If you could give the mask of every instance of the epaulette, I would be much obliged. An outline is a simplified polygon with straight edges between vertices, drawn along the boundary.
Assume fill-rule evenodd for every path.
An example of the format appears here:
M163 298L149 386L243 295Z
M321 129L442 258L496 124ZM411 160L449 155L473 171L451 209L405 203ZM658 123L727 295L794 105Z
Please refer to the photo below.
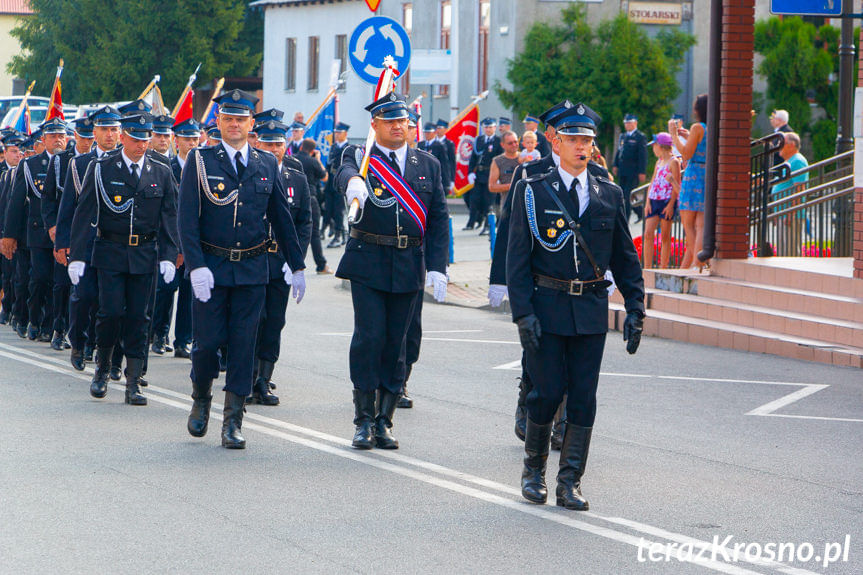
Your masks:
M420 148L415 148L414 151L419 155L425 155L436 159L434 155L427 151L419 149Z
M526 183L530 183L537 182L543 179L553 172L552 170L548 170L550 171L537 174L531 175L523 179Z
M594 179L604 184L609 184L616 187L620 187L620 186L611 180L605 177L601 176L594 176Z
M166 163L160 159L155 158L151 156L149 157L150 161L154 164L160 165L170 170L171 169L169 163Z

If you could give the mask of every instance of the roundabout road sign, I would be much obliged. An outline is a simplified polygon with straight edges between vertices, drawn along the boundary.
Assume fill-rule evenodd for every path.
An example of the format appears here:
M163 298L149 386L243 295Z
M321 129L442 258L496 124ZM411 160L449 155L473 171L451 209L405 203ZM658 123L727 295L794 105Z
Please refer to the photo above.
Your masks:
M360 78L370 84L376 84L383 69L383 61L386 56L393 56L397 69L401 75L407 70L410 61L411 51L410 39L405 29L394 20L386 17L377 16L366 19L355 28L351 36L348 48L350 62L353 69Z

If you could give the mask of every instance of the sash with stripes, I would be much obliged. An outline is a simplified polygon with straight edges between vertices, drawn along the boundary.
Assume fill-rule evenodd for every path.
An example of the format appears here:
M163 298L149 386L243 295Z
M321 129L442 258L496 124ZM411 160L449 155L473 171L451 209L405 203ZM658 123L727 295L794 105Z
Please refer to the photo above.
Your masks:
M385 161L379 155L371 155L369 162L369 169L381 184L385 188L394 196L399 203L417 224L423 237L426 229L427 208L405 180Z

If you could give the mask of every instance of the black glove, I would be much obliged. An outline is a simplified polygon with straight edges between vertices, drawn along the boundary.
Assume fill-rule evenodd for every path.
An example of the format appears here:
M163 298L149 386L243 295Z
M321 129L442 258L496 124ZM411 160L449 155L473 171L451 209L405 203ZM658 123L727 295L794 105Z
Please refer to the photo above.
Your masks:
M629 354L635 354L639 346L643 329L643 316L637 312L629 312L626 317L623 328L623 339L627 342L626 349Z
M526 351L532 353L537 353L540 344L541 330L540 323L536 315L530 314L517 320L519 335L522 347Z

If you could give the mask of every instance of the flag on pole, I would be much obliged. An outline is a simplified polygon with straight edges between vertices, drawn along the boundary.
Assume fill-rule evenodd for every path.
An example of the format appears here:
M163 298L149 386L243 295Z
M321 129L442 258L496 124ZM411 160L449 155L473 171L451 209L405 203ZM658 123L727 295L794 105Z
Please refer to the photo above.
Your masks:
M158 83L155 83L143 98L143 100L149 104L152 109L150 113L155 116L167 115L168 111L166 110Z
M23 112L19 116L14 128L18 131L24 134L29 135L31 134L30 123L30 110L29 105L25 105Z
M202 126L206 126L215 124L218 113L219 107L217 103L213 103L207 115L201 123Z
M174 125L177 125L188 120L193 119L193 102L194 90L188 90L183 100L177 108Z
M312 124L308 126L305 133L305 137L314 139L321 154L321 161L326 167L328 159L329 151L332 144L332 135L335 127L336 105L336 99L332 98L321 110L316 116Z
M422 140L421 136L423 124L422 117L422 103L423 95L421 94L409 104L409 108L416 114L417 118L417 122L416 139L417 143L421 142Z
M479 108L477 104L472 104L454 121L445 133L446 137L456 145L456 165L454 186L456 195L460 196L469 191L474 186L468 182L469 166L470 159L473 152L475 140L478 134L479 116Z
M58 117L65 120L62 105L61 84L60 77L61 77L64 65L63 59L60 59L59 65L57 69L55 80L50 97L48 109L46 116L45 121Z

